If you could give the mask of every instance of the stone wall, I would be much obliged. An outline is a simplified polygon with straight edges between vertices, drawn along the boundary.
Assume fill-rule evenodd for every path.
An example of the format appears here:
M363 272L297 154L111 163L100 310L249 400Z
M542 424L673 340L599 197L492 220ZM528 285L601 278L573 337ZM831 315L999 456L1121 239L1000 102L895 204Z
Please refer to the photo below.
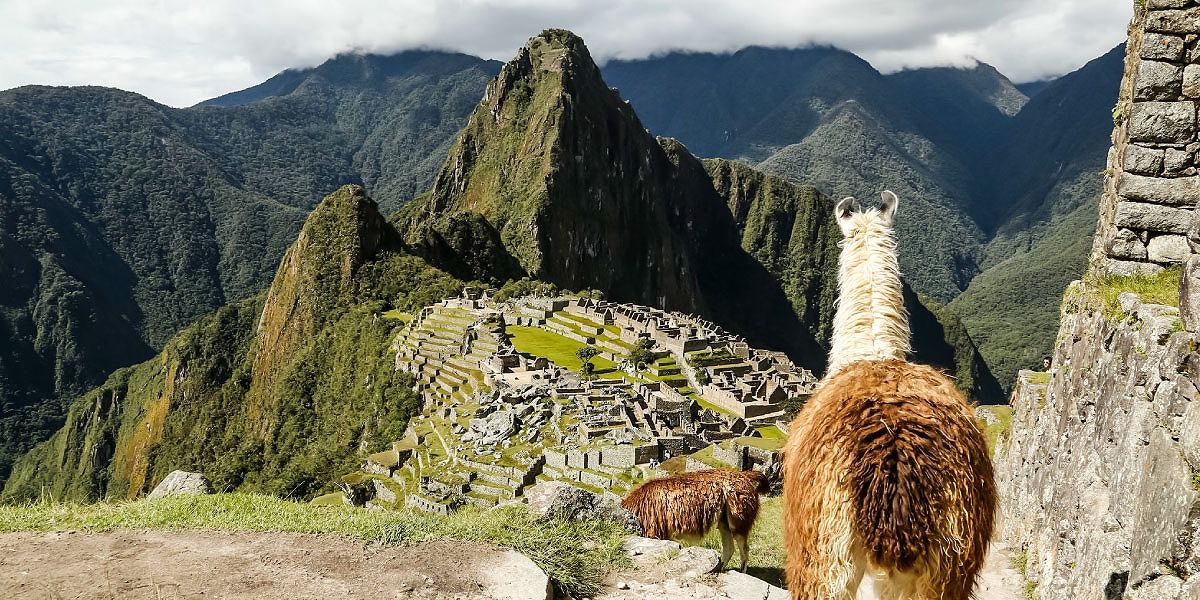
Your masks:
M1024 553L1026 577L1035 584L1040 600L1194 600L1200 597L1200 399L1200 355L1195 350L1200 337L1182 323L1177 308L1142 303L1131 293L1122 294L1119 315L1106 308L1085 285L1076 283L1067 293L1052 374L1022 372L1018 382L1009 439L998 446L997 471L1003 505L1002 529L1009 546Z
M1193 210L1200 199L1200 177L1197 173L1196 155L1200 147L1197 134L1197 103L1200 99L1200 7L1192 0L1146 0L1137 2L1127 44L1125 68L1118 103L1113 112L1114 126L1092 260L1093 273L1154 273L1166 266L1180 264L1189 254L1184 236Z

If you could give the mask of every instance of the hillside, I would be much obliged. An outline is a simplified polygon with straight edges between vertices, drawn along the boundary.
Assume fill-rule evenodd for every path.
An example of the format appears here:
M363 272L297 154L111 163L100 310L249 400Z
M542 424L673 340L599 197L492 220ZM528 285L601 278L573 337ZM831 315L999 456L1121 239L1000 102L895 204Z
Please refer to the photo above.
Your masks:
M393 309L412 310L458 290L462 284L399 250L399 238L359 187L347 186L326 198L311 215L285 257L268 292L222 308L172 338L159 355L138 365L118 370L101 385L72 402L64 427L15 463L3 497L132 498L142 495L174 468L203 469L217 489L246 489L282 496L308 496L341 472L351 470L365 452L399 435L421 404L412 390L412 375L394 370L394 357L387 353L390 332L402 322L381 314Z
M408 52L390 57L344 56L313 69L286 73L291 85L234 96L258 100L242 107L171 109L134 94L111 89L26 87L0 92L0 277L8 283L0 300L0 330L7 341L0 353L0 480L14 457L59 426L69 399L102 381L112 370L150 358L175 332L222 305L248 297L268 285L280 258L319 197L343 183L365 183L392 210L427 187L437 166L496 64L465 56L432 52Z

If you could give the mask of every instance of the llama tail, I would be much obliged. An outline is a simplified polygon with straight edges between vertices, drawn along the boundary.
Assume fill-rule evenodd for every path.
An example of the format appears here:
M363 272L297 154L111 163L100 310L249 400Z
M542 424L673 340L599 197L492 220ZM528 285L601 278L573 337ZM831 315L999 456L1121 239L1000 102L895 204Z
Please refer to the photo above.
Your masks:
M936 524L947 516L934 514L935 499L929 497L930 492L938 489L946 482L938 481L940 473L932 473L922 467L918 455L920 451L879 419L878 431L864 431L858 461L851 473L854 511L854 531L862 541L868 557L875 566L893 572L909 572L933 549L938 528Z

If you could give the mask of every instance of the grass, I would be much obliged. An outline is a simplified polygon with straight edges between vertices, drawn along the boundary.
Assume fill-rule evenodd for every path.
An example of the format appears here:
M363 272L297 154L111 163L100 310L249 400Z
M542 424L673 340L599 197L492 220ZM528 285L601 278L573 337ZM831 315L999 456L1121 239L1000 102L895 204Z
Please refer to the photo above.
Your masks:
M193 529L329 534L392 545L407 545L430 540L445 539L494 544L524 553L574 598L595 594L605 571L628 564L620 547L627 534L611 523L554 520L538 521L526 510L516 507L483 511L464 509L448 516L416 512L369 511L342 506L314 506L256 494L217 494L115 503L84 504L37 502L21 505L0 506L0 532L75 530L102 531L117 528Z
M786 559L783 537L783 497L764 497L756 523L749 537L750 552L747 573L779 587L785 586L783 569ZM702 541L703 546L721 551L720 531L715 527ZM731 562L733 567L740 566L740 558L736 550Z
M749 446L764 450L773 451L781 449L786 441L786 436L776 428L771 427L769 429L773 429L781 435L769 437L765 435L761 437L740 437L735 440L744 446ZM768 429L765 427L760 429Z
M755 430L761 435L763 439L780 440L786 440L786 433L776 426L772 425L770 426L759 427Z
M1127 276L1109 275L1098 278L1092 285L1101 300L1105 315L1114 320L1121 320L1124 316L1124 312L1120 305L1118 298L1121 293L1130 292L1137 294L1143 303L1156 304L1178 307L1180 268L1174 266L1154 275L1131 275Z
M1031 383L1044 385L1050 383L1051 375L1049 372L1034 371L1027 374L1026 379Z
M980 425L984 432L988 447L989 455L994 455L996 445L999 440L1007 437L1011 428L1012 410L1010 406L995 405L983 407L991 413L995 418L997 422L991 423L980 420Z
M397 309L392 309L382 313L381 316L386 319L396 320L406 324L413 319L413 314Z
M583 364L575 352L587 345L561 335L553 333L537 327L510 326L506 329L513 346L517 351L544 358L557 365L578 372ZM592 359L596 375L604 375L618 372L616 363L598 356Z

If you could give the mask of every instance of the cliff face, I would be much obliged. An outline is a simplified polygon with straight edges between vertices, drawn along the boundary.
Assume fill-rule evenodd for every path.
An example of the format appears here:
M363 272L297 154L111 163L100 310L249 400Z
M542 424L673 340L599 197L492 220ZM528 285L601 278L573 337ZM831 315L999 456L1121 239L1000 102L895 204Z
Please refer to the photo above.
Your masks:
M1011 543L1025 547L1026 573L1041 599L1193 598L1200 593L1200 398L1200 354L1195 353L1200 336L1184 328L1177 307L1143 303L1132 293L1122 294L1117 307L1095 300L1098 294L1119 292L1077 283L1066 297L1052 375L1023 371L1017 383L1010 440L999 455L998 469L1005 509L1004 533Z
M117 371L100 387L79 397L70 407L64 427L17 461L2 493L7 500L47 495L61 499L134 498L144 493L173 469L203 471L218 489L247 489L300 498L312 495L335 476L348 471L388 435L402 429L419 406L410 374L396 371L388 348L392 331L403 323L385 316L388 309L412 310L458 292L462 283L398 250L399 236L358 186L346 186L326 198L309 217L295 243L289 248L268 293L223 308L172 338L159 355L139 365Z

